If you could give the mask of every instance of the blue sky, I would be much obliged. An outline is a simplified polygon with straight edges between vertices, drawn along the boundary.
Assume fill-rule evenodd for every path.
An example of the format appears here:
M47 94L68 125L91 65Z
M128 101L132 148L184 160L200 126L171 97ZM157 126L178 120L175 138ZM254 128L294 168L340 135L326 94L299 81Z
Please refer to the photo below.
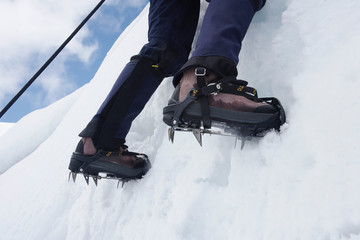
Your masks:
M16 93L32 76L98 2L94 0L80 0L76 3L70 0L64 0L61 6L54 6L53 1L35 0L4 0L0 5L0 13L4 19L0 19L4 23L0 24L1 49L5 54L0 57L0 108L4 107ZM99 10L68 46L48 68L0 120L2 122L15 122L30 112L48 105L62 97L67 95L91 80L110 48L122 32L142 10L147 3L147 0L108 0ZM55 11L45 17L44 11L48 12ZM12 24L4 24L5 19ZM13 14L6 15L5 10ZM32 4L30 9L26 4Z

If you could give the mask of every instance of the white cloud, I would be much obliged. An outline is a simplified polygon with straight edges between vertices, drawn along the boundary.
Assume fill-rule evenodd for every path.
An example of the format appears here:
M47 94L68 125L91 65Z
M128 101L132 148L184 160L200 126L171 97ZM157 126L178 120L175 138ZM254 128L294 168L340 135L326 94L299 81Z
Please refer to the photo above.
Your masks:
M46 0L1 0L0 5L0 104L4 105L4 97L9 94L13 95L35 72L53 53L98 2L95 0L64 0L60 1ZM92 54L96 50L97 44L86 45L82 42L85 38L90 36L89 30L85 27L73 40L62 54L63 57L56 63L58 67L59 71L53 72L47 77L48 81L43 81L39 83L49 96L53 94L57 90L62 91L72 86L64 76L65 69L63 66L67 59L76 57L84 63L88 62Z
M60 1L48 0L0 0L0 110L8 102L46 61L71 33L91 10L98 4L100 0L64 0ZM95 52L98 48L97 39L86 25L82 29L44 73L35 82L31 90L27 92L25 98L30 100L33 107L43 107L74 90L78 86L68 73L69 69L65 67L69 61L80 61L90 66L96 56ZM149 0L107 0L97 13L93 16L101 30L105 33L112 31L120 32L128 10L132 11L144 7Z

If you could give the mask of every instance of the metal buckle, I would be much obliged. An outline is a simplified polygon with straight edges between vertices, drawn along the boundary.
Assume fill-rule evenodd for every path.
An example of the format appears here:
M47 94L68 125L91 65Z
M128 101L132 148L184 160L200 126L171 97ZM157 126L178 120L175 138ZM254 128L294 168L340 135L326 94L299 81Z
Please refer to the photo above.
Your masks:
M210 93L210 95L216 95L222 90L221 83L211 83L207 85L207 87L214 86L215 86L216 90L215 92Z
M206 68L202 67L197 67L195 70L195 75L198 76L205 76L206 74Z

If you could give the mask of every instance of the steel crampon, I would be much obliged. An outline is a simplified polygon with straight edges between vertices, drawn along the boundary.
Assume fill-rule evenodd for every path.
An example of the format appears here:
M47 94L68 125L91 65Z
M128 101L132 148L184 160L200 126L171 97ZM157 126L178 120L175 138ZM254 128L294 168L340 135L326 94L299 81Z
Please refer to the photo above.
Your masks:
M204 134L215 135L230 137L234 137L235 139L235 143L234 147L236 147L237 140L241 138L241 151L244 147L246 141L251 140L253 136L248 136L247 134L243 134L241 131L232 129L233 130L229 130L219 127L221 128L216 128L206 129L202 127L198 128L186 127L181 127L177 126L175 127L171 127L168 129L168 133L169 141L174 142L174 138L175 134L176 131L183 132L192 132L201 147L202 145L202 137ZM260 135L259 135L255 137L260 137Z
M132 179L124 178L119 178L111 174L104 173L100 173L97 175L93 175L80 172L77 173L75 172L70 171L69 173L68 180L69 182L72 177L73 182L77 181L76 180L77 174L82 174L88 186L89 184L89 179L92 178L96 186L98 185L98 180L103 179L109 179L116 180L118 181L117 185L117 189L119 186L121 181L121 186L124 187L124 184Z

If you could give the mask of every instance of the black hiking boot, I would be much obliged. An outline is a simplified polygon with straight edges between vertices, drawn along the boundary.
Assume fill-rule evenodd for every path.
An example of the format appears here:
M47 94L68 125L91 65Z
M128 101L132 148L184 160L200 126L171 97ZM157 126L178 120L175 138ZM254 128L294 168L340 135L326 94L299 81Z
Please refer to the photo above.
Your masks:
M147 172L151 168L151 164L147 156L147 155L128 151L128 147L125 145L121 146L117 151L108 151L100 149L97 149L93 155L87 155L84 151L84 145L85 139L79 141L79 143L75 151L72 155L69 166L70 173L69 178L72 173L74 182L77 173L83 174L88 184L89 177L93 178L97 185L97 179L106 178L120 180L124 182L129 180L142 178Z

